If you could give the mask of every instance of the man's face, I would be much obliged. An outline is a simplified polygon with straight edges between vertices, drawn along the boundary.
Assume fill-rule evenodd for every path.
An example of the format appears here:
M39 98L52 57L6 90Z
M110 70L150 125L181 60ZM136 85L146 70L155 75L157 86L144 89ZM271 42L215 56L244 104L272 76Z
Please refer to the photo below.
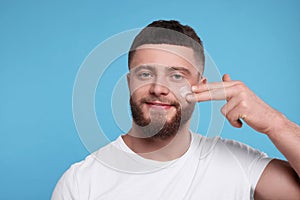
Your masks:
M194 103L188 103L185 98L181 93L192 85L199 83L199 73L194 56L194 51L190 48L181 46L164 44L147 44L141 46L136 50L131 62L130 71L128 78L128 83L131 95L130 100L131 109L134 123L141 127L143 134L141 137L155 137L164 138L175 135L180 128L188 122L194 109Z

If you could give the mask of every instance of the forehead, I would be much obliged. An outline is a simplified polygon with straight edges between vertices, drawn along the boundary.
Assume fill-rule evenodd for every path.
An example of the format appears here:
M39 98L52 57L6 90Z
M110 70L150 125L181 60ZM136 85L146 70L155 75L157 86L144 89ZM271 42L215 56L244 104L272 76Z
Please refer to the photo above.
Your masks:
M188 69L192 72L197 73L198 69L195 57L194 56L194 52L192 48L182 46L165 44L146 44L138 47L136 50L132 59L130 69L134 69L136 67L143 65L145 65L168 66L166 67L172 66L183 67Z

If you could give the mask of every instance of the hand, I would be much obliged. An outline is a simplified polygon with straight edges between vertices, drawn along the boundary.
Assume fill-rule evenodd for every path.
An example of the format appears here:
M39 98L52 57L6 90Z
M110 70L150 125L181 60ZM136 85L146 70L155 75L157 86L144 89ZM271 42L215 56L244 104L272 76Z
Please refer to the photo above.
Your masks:
M239 128L242 127L242 123L241 119L245 122L251 127L257 131L263 133L268 134L274 130L285 118L281 113L272 108L264 102L249 89L245 84L240 81L232 81L229 75L225 74L223 77L223 82L218 82L202 84L199 84L192 87L194 94L187 97L187 101L196 101L198 102L214 100L226 100L227 102L221 109L222 114L225 116L232 126Z

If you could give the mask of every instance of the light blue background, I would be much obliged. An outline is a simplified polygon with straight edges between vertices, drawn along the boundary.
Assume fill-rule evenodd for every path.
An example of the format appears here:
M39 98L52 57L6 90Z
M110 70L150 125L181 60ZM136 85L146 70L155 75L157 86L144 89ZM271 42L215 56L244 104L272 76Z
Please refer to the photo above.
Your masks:
M214 0L196 1L126 1L27 1L1 0L0 5L0 133L0 199L49 199L56 182L65 170L73 163L84 159L89 153L81 142L75 128L72 113L72 90L77 71L84 59L94 47L109 37L125 30L142 27L156 19L176 19L195 28L203 40L206 49L210 54L222 73L229 73L233 79L243 80L249 87L268 103L299 124L300 98L299 92L300 56L300 2L296 0L256 0L250 1L242 0L218 1ZM222 136L226 138L232 138L249 144L275 157L283 158L268 139L263 135L257 133L246 126L241 129L233 128L226 122ZM119 68L126 68L126 59L120 59ZM118 129L112 127L112 136L116 138ZM101 108L101 99L97 98L97 109ZM108 119L104 123L109 126L114 124ZM201 118L205 122L205 117L201 113Z

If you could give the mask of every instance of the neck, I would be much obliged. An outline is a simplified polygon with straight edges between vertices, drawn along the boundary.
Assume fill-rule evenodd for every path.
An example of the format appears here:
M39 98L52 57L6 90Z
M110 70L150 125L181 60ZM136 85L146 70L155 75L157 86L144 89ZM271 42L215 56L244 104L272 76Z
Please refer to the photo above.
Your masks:
M153 137L145 138L137 137L140 131L137 125L133 125L131 129L127 134L122 137L126 145L133 151L143 157L149 159L160 161L168 161L176 159L182 156L188 149L190 145L191 141L191 135L189 129L189 123L184 124L186 125L181 126L177 133L173 135L166 138Z

